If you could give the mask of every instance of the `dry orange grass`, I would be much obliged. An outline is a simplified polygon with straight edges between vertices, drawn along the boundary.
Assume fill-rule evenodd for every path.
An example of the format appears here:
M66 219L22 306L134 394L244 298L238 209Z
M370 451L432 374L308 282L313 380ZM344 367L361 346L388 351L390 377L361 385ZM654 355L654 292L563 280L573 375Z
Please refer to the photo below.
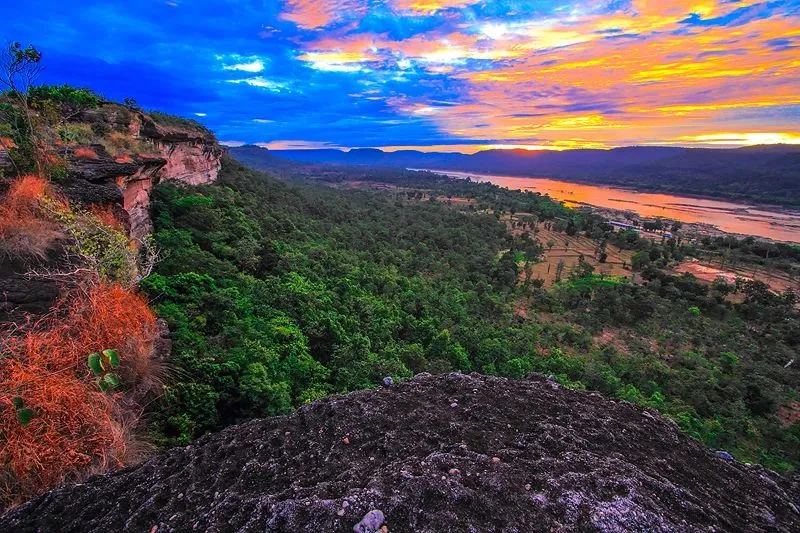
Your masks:
M0 204L0 254L13 258L22 257L34 257L43 258L51 242L60 235L55 225L49 220L44 208L46 200L54 198L48 180L35 176L25 176L12 182L8 192Z
M29 175L16 179L11 185L8 193L5 199L3 208L6 210L11 210L18 213L35 211L40 201L50 193L50 185L47 180L37 176Z
M117 216L114 211L113 206L109 205L104 206L92 205L89 210L92 215L103 224L119 231L124 230L124 226Z
M0 137L0 148L8 150L9 149L17 148L17 146L13 139L9 137Z
M141 374L153 369L150 361L157 332L155 317L142 297L127 291L118 285L99 284L84 289L58 305L51 316L23 333L6 338L0 358L0 433L5 437L0 446L0 491L0 503L16 504L68 480L80 479L91 473L120 466L130 459L131 452L139 449L131 432L136 423L139 410L130 392L137 382L153 378ZM106 393L100 391L87 364L88 354L111 348L119 352L122 391ZM35 413L29 424L21 424L14 404L16 397Z
M121 465L142 449L133 434L140 410L137 403L143 394L158 386L161 367L152 361L153 346L158 334L155 317L144 299L115 284L98 283L91 285L77 285L56 305L51 314L32 325L8 324L0 348L0 506L18 503L68 480ZM43 255L52 240L60 234L52 213L69 207L54 195L47 180L34 176L25 176L14 181L0 204L0 252L22 256ZM87 363L88 354L106 349L118 350L121 363L118 374L124 384L120 392L102 393ZM100 222L117 228L121 226L110 208L97 207L91 211ZM21 402L34 416L26 424L18 416Z
M73 153L74 157L81 159L94 159L94 160L98 159L98 154L92 148L86 147L79 147Z

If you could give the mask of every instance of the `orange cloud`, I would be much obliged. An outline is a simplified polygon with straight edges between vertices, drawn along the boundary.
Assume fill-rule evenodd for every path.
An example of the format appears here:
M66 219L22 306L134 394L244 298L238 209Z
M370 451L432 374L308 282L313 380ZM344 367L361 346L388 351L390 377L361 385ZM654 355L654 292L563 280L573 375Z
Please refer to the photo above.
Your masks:
M317 68L331 67L354 72L362 68L391 69L448 77L442 82L459 89L458 97L445 105L436 102L436 81L424 80L431 91L405 95L370 95L397 112L430 124L448 135L468 139L504 139L508 145L563 147L629 144L638 142L711 143L732 138L746 144L754 140L789 139L800 129L790 113L772 115L768 126L760 127L745 115L783 106L800 105L800 59L795 48L781 44L800 37L798 17L780 12L770 13L757 1L690 0L666 1L634 0L629 6L610 13L577 8L568 16L498 20L478 20L468 17L446 31L438 29L395 40L384 34L329 35L306 44L299 58ZM477 3L462 1L395 0L391 5L399 11L434 11ZM752 6L751 16L730 26L690 24L685 21L723 17Z
M279 16L284 20L293 22L302 29L313 29L322 28L346 16L351 16L356 13L364 13L367 6L364 2L357 0L341 0L334 2L311 0L288 0L285 11Z
M394 0L390 3L398 10L424 14L434 13L445 9L465 7L477 3L479 0Z
M596 39L539 55L531 55L513 64L476 71L464 70L456 75L468 82L465 98L469 103L444 108L432 118L444 131L461 136L486 136L489 130L495 138L520 139L538 139L546 137L553 142L583 134L589 141L624 144L647 138L666 138L676 143L692 138L687 132L707 131L710 136L720 131L719 121L734 119L733 111L800 104L800 62L791 48L777 49L771 44L774 40L797 36L798 30L793 18L778 18L754 20L733 30L723 27L704 28L678 37L662 31L647 38ZM786 138L772 136L774 131L797 131L798 125L789 117L774 118L766 131L738 137L742 139ZM581 23L586 30L599 24L594 19ZM709 138L697 138L692 142L711 142Z

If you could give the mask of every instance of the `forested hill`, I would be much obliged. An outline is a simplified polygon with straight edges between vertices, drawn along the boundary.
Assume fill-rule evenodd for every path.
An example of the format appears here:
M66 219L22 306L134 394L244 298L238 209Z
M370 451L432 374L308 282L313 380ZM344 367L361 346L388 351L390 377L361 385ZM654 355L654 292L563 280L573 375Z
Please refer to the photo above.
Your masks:
M482 173L558 178L590 183L602 183L654 191L700 195L739 200L746 200L800 207L800 146L784 145L767 145L734 149L709 149L662 147L630 147L607 150L534 151L518 150L489 150L470 155L454 153L427 153L409 150L389 152L373 149L362 149L345 152L340 150L266 150L251 145L230 149L234 156L250 165L258 166L263 157L279 158L312 163L327 163L449 170Z

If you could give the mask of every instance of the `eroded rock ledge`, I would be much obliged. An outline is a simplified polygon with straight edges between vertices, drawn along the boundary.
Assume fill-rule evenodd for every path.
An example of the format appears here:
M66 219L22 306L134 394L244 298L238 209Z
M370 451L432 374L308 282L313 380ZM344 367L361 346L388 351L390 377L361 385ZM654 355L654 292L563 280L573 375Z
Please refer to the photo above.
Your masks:
M216 181L221 165L222 150L212 133L204 129L187 126L167 126L159 124L150 116L140 111L133 111L113 103L105 103L97 109L83 113L78 119L82 123L105 124L111 132L123 131L132 139L140 142L145 152L112 156L102 146L92 145L92 150L97 154L97 158L76 157L75 150L67 150L69 165L69 182L65 189L71 194L82 189L95 190L100 194L103 187L109 192L106 201L120 204L129 217L131 238L140 239L152 231L152 226L148 212L150 191L155 184L165 180L191 185L207 184ZM102 193L93 198L86 198L79 194L71 198L84 202L102 202Z
M112 208L134 242L141 242L153 229L149 214L150 193L155 184L165 180L193 186L215 182L221 167L222 150L212 133L200 125L174 118L178 125L162 125L148 114L113 103L106 102L71 119L69 124L91 129L98 144L65 146L57 143L51 149L53 161L66 162L66 175L53 180L56 187L73 205L84 207L99 206ZM57 262L51 259L64 255L57 241L52 250L48 250L46 260L33 263L0 256L0 321L18 319L28 313L40 314L48 310L59 294L59 287L52 281L30 278L25 274L33 268L57 268ZM14 175L15 170L8 155L8 145L0 143L0 177ZM0 179L0 190L6 182Z
M474 375L449 374L440 376L421 375L398 385L320 400L287 416L249 422L203 438L191 446L162 453L142 465L91 479L82 485L59 489L9 512L0 521L0 531L348 531L370 510L381 510L391 532L495 531L512 532L577 530L620 531L798 531L798 480L782 477L758 467L727 461L680 432L675 425L658 414L591 393L570 391L539 375L520 381Z

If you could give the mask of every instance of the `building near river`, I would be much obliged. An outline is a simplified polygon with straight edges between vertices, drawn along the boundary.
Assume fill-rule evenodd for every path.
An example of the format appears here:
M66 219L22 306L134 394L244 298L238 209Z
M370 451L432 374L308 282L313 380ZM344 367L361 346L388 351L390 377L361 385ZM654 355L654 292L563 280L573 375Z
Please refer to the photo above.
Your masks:
M626 230L632 230L640 233L640 229L636 227L631 224L615 221L609 221L608 223L613 226L619 228Z

